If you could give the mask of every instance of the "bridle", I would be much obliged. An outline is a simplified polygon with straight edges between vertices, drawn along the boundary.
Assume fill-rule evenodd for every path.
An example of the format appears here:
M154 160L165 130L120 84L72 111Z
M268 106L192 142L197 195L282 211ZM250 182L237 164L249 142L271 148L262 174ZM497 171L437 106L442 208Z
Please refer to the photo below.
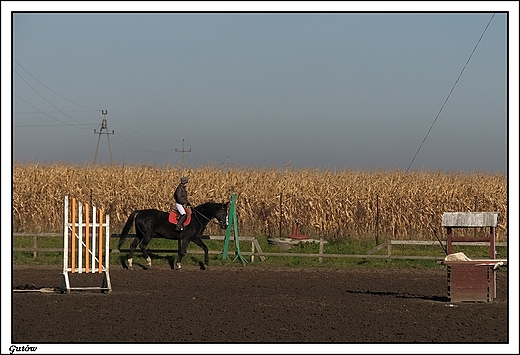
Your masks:
M200 224L202 225L201 221L200 220L197 216L197 214L201 216L207 220L208 222L212 222L222 227L222 225L220 221L216 222L211 220L213 219L211 218L209 218L197 210L198 209L193 208L194 213L195 211L195 216ZM224 212L224 204L221 204L221 207Z

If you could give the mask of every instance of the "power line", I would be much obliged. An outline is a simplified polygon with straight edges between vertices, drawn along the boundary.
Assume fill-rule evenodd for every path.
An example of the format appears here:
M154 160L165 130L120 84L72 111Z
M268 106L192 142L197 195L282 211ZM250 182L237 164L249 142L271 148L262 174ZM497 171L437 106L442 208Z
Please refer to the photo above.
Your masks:
M28 114L45 113L49 113L66 112L71 113L88 112L92 110L66 110L68 111L63 110L61 111L18 111L15 113L22 114Z
M206 160L210 160L211 159L205 156L199 152L198 152L194 149L193 148L189 143L186 143L186 145L187 145L192 149L196 156L197 155L201 157L201 158Z
M15 74L19 76L29 87L47 102L57 110L55 111L63 114L79 124L70 124L50 115L31 104L17 94L14 94L15 96L33 108L39 113L43 114L63 124L63 126L73 126L71 127L87 126L65 113L65 112L54 105L39 92L24 78L15 70ZM102 110L94 109L77 103L70 100L61 95L39 80L19 64L16 62L26 73L43 86L58 96L69 102L86 109L90 111L94 110L99 111L104 111ZM129 148L146 152L159 153L164 154L171 153L173 149L162 151L154 151L140 146L120 135L117 135L139 148L131 147L115 140L115 142ZM131 128L112 114L110 114L113 118L132 131L148 139L156 141L172 143L170 141L163 141L151 138ZM52 126L61 126L59 125L40 125L37 124L33 125L17 125L14 127L29 127ZM102 121L102 130L97 134L108 134L105 132L101 132L105 129ZM114 132L110 133L114 135Z
M474 53L490 24L496 13L493 14L476 44L467 61L463 67L455 82L445 100L435 118L427 133L415 154L406 171L407 173L415 160L419 152L426 140L428 136L446 104L463 73Z
M23 78L19 73L15 71L16 74L34 91L43 99L53 107L65 116L82 125L84 125L83 123L77 120L64 112L57 107L48 100L41 94ZM43 111L39 110L34 106L30 104L19 96L15 94L15 96L19 98L23 101L27 103L32 107L36 109L42 113L44 113ZM63 123L65 122L59 121Z
M71 124L58 119L40 110L16 94L14 94L15 96L39 112L61 123L66 126L69 126L83 128L80 126L88 127L86 128L90 129L87 125L80 122L69 116L67 116L80 124Z
M126 141L133 145L133 146L123 143L114 139L112 140L115 142L125 147L135 150L145 152L163 154L169 154L171 153L175 150L173 149L162 150L162 151L148 149L143 147L124 137L119 134L115 134L119 137L120 137Z
M78 127L78 125L74 125L65 123L63 124L27 124L13 125L14 128L29 127L62 127L67 126L74 127Z
M171 143L171 141L164 140L160 140L149 137L133 129L120 120L116 117L114 115L110 114L110 116L111 116L120 123L124 126L129 129L135 133L144 137L151 140L159 142L166 142Z
M81 105L70 100L64 97L53 90L39 80L35 77L17 62L15 60L14 62L22 69L35 80L49 90L61 98L71 103L86 109L91 110L99 111L99 109L92 108ZM19 75L16 71L15 69L15 73Z
M102 134L106 134L108 141L111 159L113 163L109 134L115 134L114 131L110 132L108 130L108 124L106 118L108 111L106 110L100 110L82 105L68 99L55 91L38 79L17 62L14 61L22 70L44 87L59 97L75 105L91 111L93 110L102 112L105 118L103 120L101 124L101 129L98 133L95 129L94 133L99 135L95 154L94 163L96 162L100 139ZM14 70L15 74L22 80L37 94L54 108L60 113L78 123L79 124L70 124L58 119L39 109L15 93L14 95L18 98L33 108L39 113L43 114L59 122L64 126L78 127L91 129L91 128L65 113L66 111L60 109L53 104L29 83L21 74ZM148 149L138 145L131 140L126 138L118 133L118 137L120 137L134 146L131 146L123 143L116 140L112 140L116 143L134 150L152 153L163 154L168 154L174 151L182 153L182 164L184 167L184 153L192 152L191 146L189 150L184 149L185 142L183 138L183 145L182 150L175 149L169 149L160 151ZM162 140L149 137L130 127L111 113L109 115L122 125L138 135L156 142L166 142L171 144L171 141L167 140ZM28 127L51 126L62 126L60 125L17 125L14 127ZM209 159L198 152L193 151L198 156L204 159ZM67 111L71 113L75 111Z

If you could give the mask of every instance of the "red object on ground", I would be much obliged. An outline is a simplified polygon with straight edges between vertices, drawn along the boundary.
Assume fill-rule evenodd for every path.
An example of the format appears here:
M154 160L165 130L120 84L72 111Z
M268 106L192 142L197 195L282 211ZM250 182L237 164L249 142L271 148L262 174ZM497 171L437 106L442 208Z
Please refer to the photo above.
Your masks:
M303 235L299 234L298 229L298 225L299 225L298 221L295 221L295 223L293 226L291 235L288 236L288 238L293 239L308 239L310 238L306 235Z
M288 238L293 239L308 239L310 238L306 235L289 235Z

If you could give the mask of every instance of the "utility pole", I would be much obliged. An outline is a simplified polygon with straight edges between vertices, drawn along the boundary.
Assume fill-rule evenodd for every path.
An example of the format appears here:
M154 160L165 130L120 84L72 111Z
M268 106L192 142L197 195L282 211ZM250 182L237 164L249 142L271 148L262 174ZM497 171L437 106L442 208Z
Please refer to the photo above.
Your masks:
M181 152L182 154L182 167L184 170L184 153L187 152L191 152L191 149L187 150L184 149L184 140L183 138L182 150L175 149L176 152Z
M102 110L102 113L104 118L102 119L101 128L99 132L98 131L97 133L95 128L93 133L98 134L98 138L95 155L94 161L94 165L96 162L99 145L101 134L105 134L107 135L108 145L110 156L111 163L113 166L113 161L111 149L110 145L109 134L114 134L114 131L109 132L108 129L107 119L106 118L107 110ZM107 132L102 132L105 130Z

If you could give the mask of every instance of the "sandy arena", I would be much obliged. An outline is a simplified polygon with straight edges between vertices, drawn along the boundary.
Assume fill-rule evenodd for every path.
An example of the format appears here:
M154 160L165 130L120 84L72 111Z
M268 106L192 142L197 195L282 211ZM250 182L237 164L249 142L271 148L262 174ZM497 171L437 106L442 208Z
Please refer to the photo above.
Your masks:
M52 288L57 292L13 292L12 343L17 344L58 343L257 343L508 343L507 272L499 272L497 278L497 299L491 303L450 303L447 297L446 270L404 269L385 270L379 269L271 268L249 264L245 266L213 267L203 271L198 266L186 264L181 271L165 267L153 267L147 270L136 265L132 271L115 266L109 271L113 290L108 295L97 291L72 291L67 294L58 293L62 277L60 267L41 267L15 266L13 270L13 290ZM71 275L71 286L101 286L102 275Z

